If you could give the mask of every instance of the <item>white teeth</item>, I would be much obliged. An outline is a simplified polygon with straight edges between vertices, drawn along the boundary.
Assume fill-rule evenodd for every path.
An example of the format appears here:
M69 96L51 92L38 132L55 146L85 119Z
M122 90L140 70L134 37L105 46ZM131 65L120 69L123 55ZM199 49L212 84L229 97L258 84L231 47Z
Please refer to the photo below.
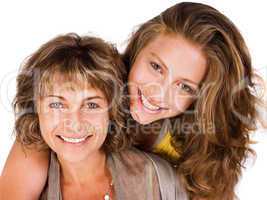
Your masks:
M156 106L153 105L149 103L149 102L145 97L144 95L141 95L141 99L143 103L144 106L149 109L153 111L156 111L160 109L160 107Z
M86 136L82 138L72 138L61 136L60 136L65 142L74 143L79 143L83 141L88 137Z

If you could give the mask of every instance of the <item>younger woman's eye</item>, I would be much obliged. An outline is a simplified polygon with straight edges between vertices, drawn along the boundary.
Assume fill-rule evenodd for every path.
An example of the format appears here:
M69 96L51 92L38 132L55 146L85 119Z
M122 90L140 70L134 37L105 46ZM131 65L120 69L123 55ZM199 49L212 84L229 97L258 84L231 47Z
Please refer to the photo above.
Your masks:
M190 86L186 84L182 83L179 83L178 86L178 88L184 92L188 93L186 94L194 95L195 93L195 89L194 89Z
M163 72L163 71L162 67L158 64L154 62L150 62L151 67L156 71L162 74Z
M49 106L51 108L56 109L60 109L64 107L64 105L60 102L52 102L54 103L50 103Z
M92 109L96 109L100 107L98 104L91 102L89 103L87 103L87 108Z

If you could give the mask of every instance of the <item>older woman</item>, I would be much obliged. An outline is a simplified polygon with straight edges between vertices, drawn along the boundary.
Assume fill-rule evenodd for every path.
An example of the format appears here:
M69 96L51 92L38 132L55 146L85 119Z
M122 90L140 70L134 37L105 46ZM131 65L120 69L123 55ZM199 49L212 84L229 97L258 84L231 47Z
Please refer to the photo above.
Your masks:
M41 199L57 200L62 199L102 199L106 200L115 199L121 200L132 199L142 200L147 199L186 199L183 189L177 190L179 183L171 166L166 162L153 155L146 154L136 149L130 148L131 136L124 131L125 121L125 115L122 110L125 104L121 89L123 83L124 67L117 52L112 46L107 44L100 39L91 37L81 37L75 34L68 34L54 39L45 44L28 59L17 78L17 91L15 99L15 106L18 116L16 120L16 133L22 144L26 147L30 145L40 150L51 149L49 173L48 181L41 195ZM171 183L167 188L166 182Z

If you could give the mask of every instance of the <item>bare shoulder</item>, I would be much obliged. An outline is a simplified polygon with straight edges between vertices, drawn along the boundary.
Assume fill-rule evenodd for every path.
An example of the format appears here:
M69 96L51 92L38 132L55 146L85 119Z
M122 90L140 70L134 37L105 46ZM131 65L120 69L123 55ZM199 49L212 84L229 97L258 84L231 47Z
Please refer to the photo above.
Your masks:
M12 147L5 164L4 168L2 172L0 182L1 180L1 199L7 199L12 200L18 199L22 200L38 199L45 185L47 177L48 166L49 158L49 152L45 151L39 151L32 149L28 149L22 148L18 142L15 142Z

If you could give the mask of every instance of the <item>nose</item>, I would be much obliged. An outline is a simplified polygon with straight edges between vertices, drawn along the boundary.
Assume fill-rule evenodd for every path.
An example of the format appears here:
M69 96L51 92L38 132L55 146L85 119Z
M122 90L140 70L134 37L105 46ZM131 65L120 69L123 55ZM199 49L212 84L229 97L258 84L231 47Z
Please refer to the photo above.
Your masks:
M168 83L167 84L167 80L166 82L159 82L147 84L144 88L144 95L148 98L150 102L155 104L159 106L166 107L168 104L168 100L170 96L170 87Z
M76 133L82 133L87 131L88 122L84 119L79 111L75 111L75 112L66 113L63 118L64 131L65 130L69 132Z

